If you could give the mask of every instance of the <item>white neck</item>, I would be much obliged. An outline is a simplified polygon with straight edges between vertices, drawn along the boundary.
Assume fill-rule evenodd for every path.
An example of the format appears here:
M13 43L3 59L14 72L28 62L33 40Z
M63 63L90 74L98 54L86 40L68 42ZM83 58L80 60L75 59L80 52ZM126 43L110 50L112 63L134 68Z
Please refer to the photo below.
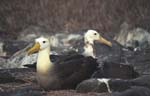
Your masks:
M39 51L38 55L37 64L37 73L40 74L45 74L49 73L49 70L52 65L51 61L50 60L49 53L50 55L50 47L47 48Z
M93 45L89 43L85 43L83 55L86 56L90 56L94 58L96 58L95 55L93 47Z
M93 38L89 38L85 37L84 40L85 44L87 42L90 44L94 44L94 42Z

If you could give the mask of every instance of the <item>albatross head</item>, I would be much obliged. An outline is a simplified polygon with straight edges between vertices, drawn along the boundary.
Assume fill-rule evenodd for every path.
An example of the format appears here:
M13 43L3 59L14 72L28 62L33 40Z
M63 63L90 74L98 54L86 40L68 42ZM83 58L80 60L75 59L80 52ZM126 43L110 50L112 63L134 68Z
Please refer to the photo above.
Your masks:
M112 45L112 43L103 38L97 31L93 30L89 30L85 33L84 38L85 43L83 55L86 56L93 56L91 57L96 58L95 54L96 56L96 52L95 51L97 50L94 50L93 45L94 45L94 41L99 41L99 42L107 45L111 47Z
M94 44L94 41L98 41L111 47L112 45L112 43L103 38L97 31L93 30L89 30L85 33L84 38L85 40L85 44L87 42L91 44Z
M37 38L35 41L35 44L32 48L28 50L28 55L30 55L34 53L45 49L50 48L50 43L49 39L43 37L39 37L41 38Z

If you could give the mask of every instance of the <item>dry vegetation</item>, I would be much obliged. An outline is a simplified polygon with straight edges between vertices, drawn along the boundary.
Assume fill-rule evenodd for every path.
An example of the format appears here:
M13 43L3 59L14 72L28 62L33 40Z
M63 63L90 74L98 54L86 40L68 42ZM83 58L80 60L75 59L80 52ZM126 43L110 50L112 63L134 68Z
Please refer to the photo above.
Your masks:
M150 20L150 1L148 0L1 0L0 3L0 32L7 36L7 32L13 36L13 37L24 29L32 25L41 26L50 32L61 32L66 31L73 32L89 28L99 29L100 31L107 32L118 32L120 24L121 24L126 21L127 22L132 26L142 26L147 28L148 26L147 24Z

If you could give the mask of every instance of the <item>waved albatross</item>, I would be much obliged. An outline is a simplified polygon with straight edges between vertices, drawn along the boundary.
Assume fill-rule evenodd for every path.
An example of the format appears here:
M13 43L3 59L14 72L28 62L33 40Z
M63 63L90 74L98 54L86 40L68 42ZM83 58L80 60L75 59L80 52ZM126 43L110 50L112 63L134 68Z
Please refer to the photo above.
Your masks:
M87 30L87 31L84 35L84 46L82 47L83 51L84 52L80 52L80 53L75 51L71 51L67 52L62 55L50 55L51 59L51 60L54 64L56 61L63 61L61 60L65 61L71 59L75 59L79 58L83 56L90 56L94 58L96 58L96 50L92 47L94 47L94 41L99 41L99 42L107 45L111 47L112 45L112 43L108 41L104 38L95 30ZM37 65L36 61L34 64L28 64L24 65L25 67L34 68L36 69L36 63Z
M37 76L37 80L41 87L43 87L45 90L50 89L54 90L63 89L73 89L75 88L77 84L86 79L90 78L93 73L97 68L98 64L96 58L95 60L92 56L88 56L88 53L89 51L86 52L85 50L84 55L86 56L80 55L76 56L72 58L66 60L62 60L58 62L54 62L57 64L53 64L51 61L51 57L49 56L50 52L50 40L47 38L41 37L35 40L35 44L32 48L28 50L28 55L30 55L34 53L34 52L38 52L37 64L36 65ZM111 43L102 38L95 30L94 33L90 31L91 32L89 37L87 41L87 44L93 43L92 38L94 38L94 40L103 41L108 45L112 46L111 45Z

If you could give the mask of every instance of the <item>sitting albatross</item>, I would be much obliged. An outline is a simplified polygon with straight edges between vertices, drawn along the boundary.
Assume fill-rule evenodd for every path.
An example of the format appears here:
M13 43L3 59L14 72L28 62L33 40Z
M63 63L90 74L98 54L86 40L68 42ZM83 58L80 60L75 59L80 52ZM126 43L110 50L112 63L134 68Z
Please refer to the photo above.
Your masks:
M89 30L85 33L84 38L84 45L85 43L84 48L84 52L82 54L85 56L93 56L91 57L96 58L95 53L96 50L93 48L94 44L94 41L99 41L99 42L107 45L111 47L112 47L112 43L103 38L97 31L93 30Z
M103 38L97 31L93 30L87 30L87 31L84 35L84 46L80 48L84 49L83 50L83 51L79 53L79 52L74 51L70 51L65 53L62 55L50 55L51 59L51 60L54 64L56 61L60 61L65 60L79 58L82 56L90 56L94 58L96 58L96 50L92 47L94 47L94 41L98 41L111 47L112 45L112 43ZM36 64L37 64L36 62L32 64L26 64L24 65L25 67L34 68L36 69Z
M39 38L35 40L35 44L32 48L28 50L28 55L30 55L34 53L34 52L38 52L37 64L36 65L37 76L37 80L41 87L43 87L45 90L50 89L54 90L63 89L71 89L75 88L77 84L86 79L90 78L90 77L97 68L98 64L96 60L90 55L89 57L89 51L86 51L84 52L85 56L83 56L83 55L79 57L75 56L75 58L71 58L67 60L63 61L55 62L57 64L53 64L51 61L51 57L49 56L50 52L50 40L46 38L42 37ZM111 46L112 44L106 40L101 37L96 31L91 31L87 34L89 37L89 39L85 40L89 46L84 46L88 48L89 48L91 42L93 45L94 40L97 40L103 42L108 45Z

